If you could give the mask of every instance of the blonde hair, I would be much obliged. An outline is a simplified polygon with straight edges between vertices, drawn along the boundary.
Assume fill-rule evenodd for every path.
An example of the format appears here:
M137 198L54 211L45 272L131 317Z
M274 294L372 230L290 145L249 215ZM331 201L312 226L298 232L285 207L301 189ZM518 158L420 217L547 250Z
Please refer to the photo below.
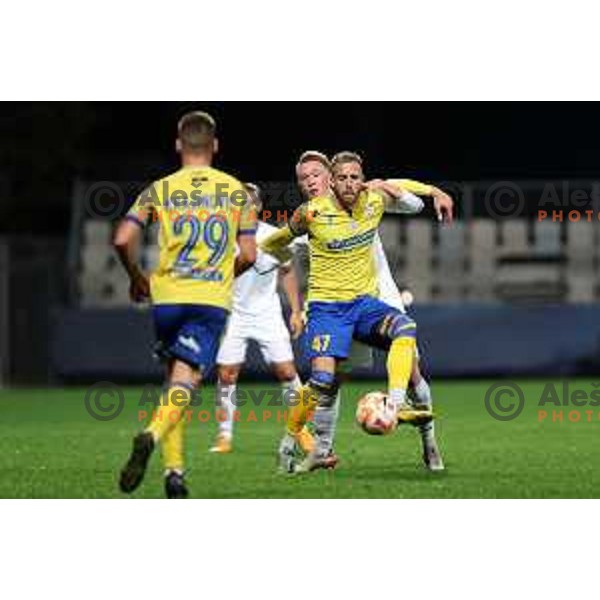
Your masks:
M332 170L337 166L342 164L353 163L358 163L362 168L363 161L360 155L354 152L348 151L343 151L338 153L332 158L331 162L331 166Z
M308 162L318 162L322 165L328 170L331 171L332 167L331 163L329 159L325 154L318 151L310 150L302 153L298 160L296 167L297 168L304 164Z

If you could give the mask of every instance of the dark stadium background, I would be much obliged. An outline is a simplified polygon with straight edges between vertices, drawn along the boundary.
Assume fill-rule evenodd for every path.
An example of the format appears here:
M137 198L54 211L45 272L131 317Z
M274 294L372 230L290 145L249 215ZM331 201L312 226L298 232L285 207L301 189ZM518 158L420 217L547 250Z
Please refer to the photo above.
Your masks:
M600 172L599 125L594 104L484 103L219 103L215 102L129 103L76 102L72 103L5 103L0 106L0 243L0 383L42 385L68 382L61 374L61 360L94 350L94 335L105 330L106 321L95 320L84 336L63 335L58 359L56 353L57 322L63 309L79 310L73 294L73 277L69 267L75 181L134 181L127 192L132 194L144 184L177 168L174 139L176 120L189 109L209 110L218 121L221 150L216 164L244 179L265 182L286 182L292 180L294 160L302 150L313 149L331 152L347 149L357 150L367 156L367 172L379 176L399 174L442 184L457 196L460 216L464 211L461 182L498 181L591 180ZM552 326L542 323L536 331L565 337L583 315L582 328L597 320L593 303L578 311L562 332L556 333L556 312L547 313ZM595 367L593 351L572 360L585 373ZM537 200L528 198L522 218L534 216ZM477 193L469 204L472 215L481 213ZM521 359L528 353L526 338L521 347ZM76 323L70 326L81 332L87 325ZM511 323L512 313L505 313L506 324ZM429 313L421 313L427 326ZM94 376L82 374L84 380Z
M355 149L368 156L368 170L374 173L395 173L400 165L405 173L431 180L524 179L594 177L600 172L600 125L595 104L587 103L342 103L187 102L67 103L7 103L0 106L1 232L64 236L69 226L71 182L76 176L93 180L153 179L176 167L177 158L173 150L174 125L181 114L190 109L205 109L217 117L222 145L219 164L250 179L281 181L292 178L294 158L305 149L319 148L326 152Z

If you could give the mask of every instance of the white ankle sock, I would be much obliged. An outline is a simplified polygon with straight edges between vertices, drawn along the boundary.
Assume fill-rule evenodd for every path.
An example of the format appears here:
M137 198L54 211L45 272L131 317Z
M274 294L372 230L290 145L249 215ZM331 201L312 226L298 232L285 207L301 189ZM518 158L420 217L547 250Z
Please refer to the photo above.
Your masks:
M432 403L432 399L430 387L426 380L422 378L418 385L414 389L417 398L421 404L425 404L431 407Z
M225 385L218 381L217 388L216 408L218 414L217 418L218 424L219 434L231 438L233 434L233 424L234 420L236 385Z
M399 389L389 389L389 401L391 406L396 410L401 404L405 403L406 399L406 389L397 388Z

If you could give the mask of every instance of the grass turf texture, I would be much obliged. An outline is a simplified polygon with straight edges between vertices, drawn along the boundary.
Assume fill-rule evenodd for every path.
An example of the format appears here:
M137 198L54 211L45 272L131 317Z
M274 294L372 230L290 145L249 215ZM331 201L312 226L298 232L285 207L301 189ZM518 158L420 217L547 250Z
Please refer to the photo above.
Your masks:
M212 455L207 452L217 426L213 422L201 424L195 418L187 427L188 481L192 497L207 498L584 498L600 497L600 472L598 468L600 423L598 407L582 407L580 423L569 422L567 416L574 407L544 406L550 416L553 409L564 411L563 422L538 421L539 399L545 382L520 382L526 399L524 412L514 421L500 422L490 417L484 406L485 393L492 382L436 382L434 386L439 438L448 471L442 474L428 474L421 465L419 434L407 425L385 438L368 436L360 431L354 421L355 402L364 393L384 386L371 382L346 386L336 446L342 462L335 472L318 472L300 477L278 475L275 468L275 452L284 427L274 417L262 423L262 408L246 406L236 427L235 452L229 455ZM128 388L124 412L112 422L93 421L84 407L84 390L0 390L0 498L123 498L117 488L117 475L129 452L133 433L137 432L140 389ZM163 483L159 453L154 454L146 479L133 498L163 498ZM273 384L240 385L244 390L274 389ZM591 382L575 380L570 387L592 391ZM253 409L259 422L246 422ZM592 422L587 422L586 410L593 410ZM200 410L213 408L206 399ZM210 399L212 390L206 390L202 397Z

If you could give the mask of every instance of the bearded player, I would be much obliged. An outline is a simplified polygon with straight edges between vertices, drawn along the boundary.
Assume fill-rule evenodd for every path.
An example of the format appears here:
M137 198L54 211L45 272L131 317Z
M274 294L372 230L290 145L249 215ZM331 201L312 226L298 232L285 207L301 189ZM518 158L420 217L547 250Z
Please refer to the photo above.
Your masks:
M296 168L297 182L304 195L308 198L331 194L331 163L325 155L316 151L308 151L301 155ZM377 274L380 299L401 311L406 312L402 296L393 278L379 235L375 239L374 251L375 267ZM407 190L419 195L431 197L439 220L446 219L451 222L453 202L451 198L441 190L433 186L412 180L402 179L396 181ZM433 420L417 425L422 442L424 464L430 471L440 471L445 468L436 440ZM354 343L349 360L341 364L338 371L340 378L345 378L354 366L369 367L372 363L373 357L372 350L363 344ZM411 385L417 404L427 407L432 407L431 388L419 369L419 358L417 353L411 378ZM407 194L396 210L405 214L416 214L424 208L423 201ZM280 449L280 462L285 465L295 455L292 436L288 434L284 437ZM335 410L339 410L340 398L338 393ZM296 240L308 242L305 236Z
M317 197L321 195L331 195L331 163L323 153L316 151L309 151L302 154L296 166L297 183L306 198ZM374 256L379 288L379 298L405 313L405 309L401 295L392 276L379 235L375 237ZM429 470L439 471L444 469L443 461L436 442L433 421L416 426L421 434L424 464ZM397 182L412 192L433 198L434 206L439 218L445 214L451 217L452 200L447 194L435 187L411 180L404 179ZM360 343L353 343L350 358L339 366L338 373L340 379L347 379L353 368L360 367L366 368L372 365L373 357L372 349ZM306 438L306 429L302 429L301 440L289 433L283 438L279 451L281 468L285 471L289 469L288 464L296 458L296 445L307 452L303 442ZM417 357L411 378L411 383L417 403L427 407L432 405L431 390L426 380L421 374ZM415 214L421 211L424 206L422 199L407 194L396 210L408 214ZM296 239L296 244L308 245L307 235ZM339 391L336 401L336 412L340 408L340 396Z
M336 156L333 166L335 196L326 195L313 198L296 212L287 229L277 234L264 245L274 251L295 236L309 232L311 249L311 272L309 286L309 310L308 335L311 343L312 375L306 390L308 400L292 412L287 430L293 435L303 421L303 414L316 403L318 407L315 419L318 446L297 469L303 471L333 466L329 455L335 422L335 398L337 394L336 365L349 357L352 339L388 350L389 402L397 411L399 420L421 425L432 419L430 406L409 406L406 397L406 390L415 359L416 339L416 324L398 309L377 299L378 288L373 251L376 234L385 206L397 212L406 193L399 186L385 182L376 182L366 191L360 157L351 153L342 153ZM306 188L309 194L319 193L315 182L318 176L315 170L306 177ZM451 214L451 206L441 203L436 207L440 214Z

